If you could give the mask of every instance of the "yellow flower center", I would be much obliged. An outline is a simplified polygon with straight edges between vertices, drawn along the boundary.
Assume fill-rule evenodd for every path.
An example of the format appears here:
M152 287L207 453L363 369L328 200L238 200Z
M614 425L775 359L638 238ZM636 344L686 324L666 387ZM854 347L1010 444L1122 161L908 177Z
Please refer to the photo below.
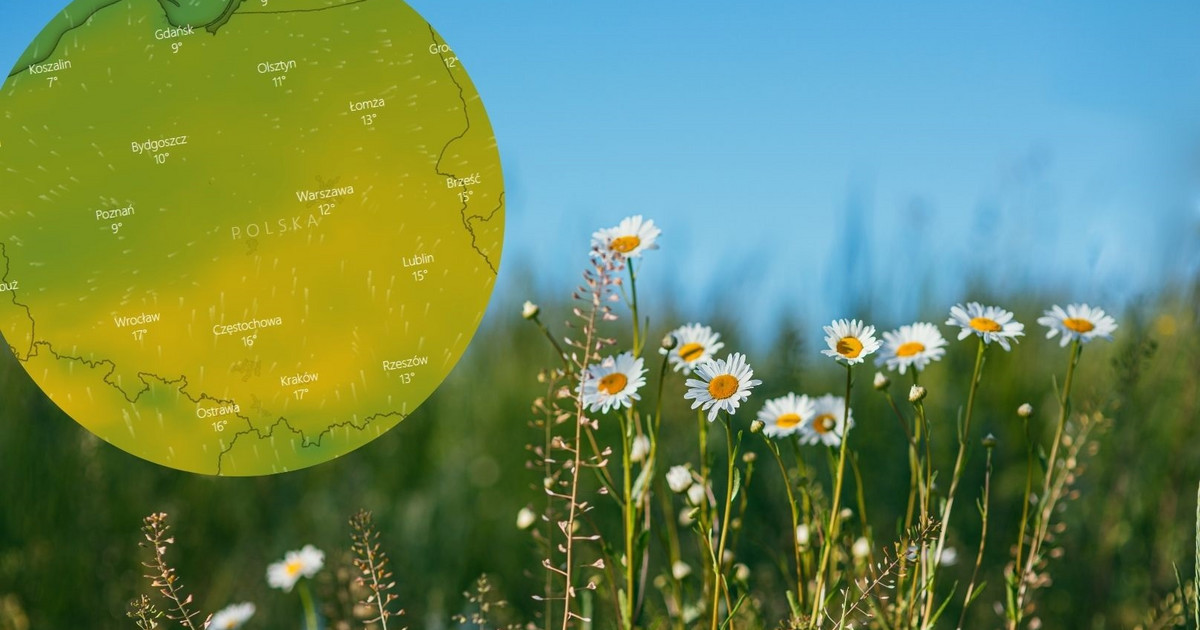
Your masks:
M294 576L300 573L302 568L302 563L298 560L294 560L286 563L285 567L285 571L288 576Z
M781 415L775 420L778 427L786 429L797 426L802 420L798 414L792 413L786 413Z
M598 385L598 389L603 392L610 395L615 395L623 391L628 383L628 379L625 374L617 372L607 375L600 379Z
M970 326L978 331L988 333L996 333L1001 331L1002 327L995 321L991 319L983 317L976 317L970 320Z
M679 356L683 361L691 363L699 359L704 353L704 347L702 344L693 342L683 345L679 350Z
M1063 321L1063 325L1069 329L1078 333L1086 333L1091 331L1096 327L1090 320L1079 318L1065 318Z
M900 345L896 350L896 355L899 357L911 357L925 350L925 346L921 342L911 341Z
M852 359L857 358L863 349L863 344L857 337L847 336L838 341L836 345L836 351L843 356Z
M827 433L833 430L836 425L836 418L831 414L823 414L816 417L813 422L813 428L819 433Z
M632 251L641 244L641 239L635 235L628 235L615 238L610 242L610 249L619 253L626 254Z
M739 380L728 374L721 374L712 379L708 384L707 390L713 398L719 400L724 400L733 396L738 390Z

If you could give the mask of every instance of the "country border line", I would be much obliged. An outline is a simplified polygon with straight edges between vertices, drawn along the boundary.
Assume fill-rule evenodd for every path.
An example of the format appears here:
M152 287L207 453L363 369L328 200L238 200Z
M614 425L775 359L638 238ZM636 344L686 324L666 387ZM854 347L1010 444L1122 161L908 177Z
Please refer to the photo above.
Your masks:
M451 81L456 87L458 91L458 98L462 104L466 127L459 135L452 138L445 144L435 164L435 172L441 176L455 178L454 174L441 171L441 164L451 145L466 136L472 128L468 104L464 96L464 88L457 80L446 61L444 54L439 51L438 55ZM494 275L499 275L496 267L489 258L479 247L477 243L477 236L470 224L470 219L468 215L468 203L464 201L460 210L460 214L464 228L471 236L471 246L484 260ZM432 25L429 25L430 32L434 44L444 44L444 40L440 42L437 34ZM503 197L501 197L501 205L503 202Z
M8 75L8 79L27 71L32 66L45 61L51 57L58 48L66 34L85 25L98 13L102 10L124 2L126 0L113 0L109 3L96 8L77 24L63 31L48 52L42 57L31 62L23 68L15 69Z
M27 358L32 354L36 339L36 322L28 305L17 301L17 294L16 290L11 290L13 304L24 309L31 324L30 333L30 347L24 352ZM5 271L3 276L0 281L7 282L11 271L11 261L7 253L7 244L0 241L0 254L3 258L5 267ZM19 361L23 361L17 351L15 346L9 344L10 349Z
M317 434L315 439L307 438L304 432L292 426L285 416L279 416L275 422L268 427L266 433L252 426L249 430L236 433L226 448L218 454L217 469L216 475L221 476L224 456L232 450L240 437L253 433L257 434L257 439L261 440L273 437L276 427L282 424L291 432L299 435L301 440L301 448L319 448L326 435L331 435L335 429L348 426L360 432L365 430L375 419L398 415L401 422L408 416L400 411L390 411L373 414L363 419L361 427L350 420L330 425Z
M321 12L329 10L342 8L366 2L369 0L351 0L342 4L306 9L295 9L271 11L242 11L235 13L240 16L253 15L274 15L300 13L306 13Z

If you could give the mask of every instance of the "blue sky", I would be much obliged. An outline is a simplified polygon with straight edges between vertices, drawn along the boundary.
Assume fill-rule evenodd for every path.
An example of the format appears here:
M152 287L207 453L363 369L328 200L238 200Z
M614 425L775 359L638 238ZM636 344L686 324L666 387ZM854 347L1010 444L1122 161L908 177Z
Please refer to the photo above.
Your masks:
M911 319L922 295L947 306L960 299L968 278L983 277L997 290L1048 289L1068 299L1117 305L1197 272L1200 257L1200 3L1024 2L988 3L620 2L416 0L410 3L436 27L464 62L489 110L504 162L509 205L501 292L542 295L572 286L592 230L639 212L663 226L662 250L651 254L642 273L647 290L672 290L689 310L705 312L717 302L755 305L756 320L763 324L788 307L809 323L852 314L852 305L868 299L895 323ZM0 8L0 63L11 64L38 29L65 2L5 2ZM526 288L525 268L531 268L538 286Z

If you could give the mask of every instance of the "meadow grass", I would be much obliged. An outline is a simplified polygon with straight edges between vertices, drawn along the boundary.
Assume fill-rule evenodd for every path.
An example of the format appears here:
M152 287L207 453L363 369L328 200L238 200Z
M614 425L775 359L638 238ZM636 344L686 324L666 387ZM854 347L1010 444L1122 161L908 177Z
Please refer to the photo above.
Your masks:
M1196 602L1189 569L1197 547L1194 485L1199 478L1197 287L1178 287L1121 312L1114 342L1087 344L1065 390L1073 351L1044 338L1035 323L1054 296L995 296L981 290L964 297L1009 306L1028 333L1010 353L988 348L981 380L974 377L978 348L952 338L942 304L912 315L939 324L949 340L945 357L920 373L925 398L909 403L911 376L890 375L889 397L873 387L874 364L855 365L853 373L821 354L823 334L786 325L760 346L728 316L676 313L666 298L641 296L634 319L629 268L619 270L610 309L618 319L568 331L562 324L579 305L538 296L541 319L559 348L502 302L441 392L392 432L351 456L288 476L246 480L198 478L140 462L96 440L52 408L11 359L0 367L0 386L12 421L0 424L0 467L5 479L0 525L0 627L137 627L125 605L138 597L144 561L134 533L146 513L170 512L175 523L171 570L184 577L193 599L184 608L200 619L234 601L254 601L258 611L246 627L294 627L305 622L297 596L267 587L266 566L309 541L329 554L311 581L313 605L324 620L353 619L362 594L355 565L346 517L366 506L390 556L389 603L407 627L482 626L478 611L486 606L490 625L532 624L536 627L813 627L814 609L822 627L934 627L1021 627L1084 628L1183 627ZM717 357L744 349L759 381L735 412L698 417L685 396L688 377L662 362L657 339L704 315L726 345ZM751 424L764 402L790 392L843 395L851 376L849 439L832 448L765 439ZM625 350L643 360L645 382L633 407L590 413L574 390L587 366ZM665 476L672 466L686 464L694 494L672 491ZM165 614L175 603L151 591L145 615ZM952 566L931 562L938 547L956 550ZM546 478L568 482L570 491L548 495ZM515 523L523 509L535 519L524 531ZM653 251L635 272L653 274ZM988 509L986 546L983 541L982 506ZM1028 419L1017 413L1023 402L1034 408ZM492 576L482 590L475 581L483 572ZM956 476L954 509L945 508Z

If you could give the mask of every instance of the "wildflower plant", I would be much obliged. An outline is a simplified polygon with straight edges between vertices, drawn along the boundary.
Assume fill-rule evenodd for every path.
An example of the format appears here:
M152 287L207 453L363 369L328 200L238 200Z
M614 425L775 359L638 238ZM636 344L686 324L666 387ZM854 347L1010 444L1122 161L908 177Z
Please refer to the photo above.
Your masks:
M917 321L876 336L876 327L858 319L839 319L824 327L825 355L844 368L845 388L836 394L791 392L754 404L756 388L762 384L745 353L728 350L720 333L698 321L667 328L656 367L644 353L651 321L641 313L635 265L649 265L663 238L661 229L637 215L594 233L585 284L575 295L576 335L559 339L540 320L541 309L527 304L522 315L537 324L564 363L541 374L548 393L534 405L544 445L531 447L531 467L542 469L547 502L534 528L532 512L517 520L543 542L548 573L562 588L544 590L543 628L593 627L608 608L614 627L729 628L763 626L761 603L753 597L755 570L736 559L743 525L753 514L748 493L757 454L744 443L747 428L759 435L782 480L790 518L788 559L777 561L788 578L786 627L807 629L860 627L927 630L953 623L942 618L951 601L958 598L957 627L965 626L971 605L985 593L984 559L991 527L994 436L977 436L975 421L987 354L993 346L1012 353L1026 330L1013 313L1001 307L973 302L953 306L944 325L958 328L958 341L973 339L974 362L956 424L929 418L929 399L940 409L947 392L922 383L922 374L956 351L937 324ZM1007 576L1009 628L1021 628L1045 562L1057 502L1068 495L1099 419L1080 416L1070 423L1069 394L1080 347L1094 338L1110 338L1117 325L1101 309L1076 305L1050 308L1039 322L1070 344L1072 360L1060 396L1060 414L1037 504L1029 501L1034 485L1032 464L1013 568ZM870 360L893 375L877 372L870 383L885 399L905 438L896 455L908 464L908 502L891 543L877 541L867 515L863 469L850 435L855 425L855 367ZM949 546L956 504L973 444L985 450L979 511L981 536L969 553ZM660 463L659 441L669 380L695 412L696 460ZM620 543L610 544L599 511L607 505L582 499L583 480L620 515ZM954 430L953 465L942 471L933 458L935 433ZM606 327L618 317L613 302L624 303L631 320L629 346L609 350L621 336ZM969 581L946 587L940 572L960 557L972 559ZM667 619L646 619L651 582L662 598L657 605ZM712 451L709 437L714 423L723 429L724 454ZM1031 445L1035 439L1030 410L1021 410ZM579 600L581 592L608 596L608 604ZM756 409L752 423L736 419L748 404ZM828 486L812 464L828 461ZM598 575L580 589L580 568ZM902 378L904 395L892 396L893 378ZM604 442L616 428L616 443ZM670 420L675 434L684 426Z
M378 623L382 630L387 630L389 618L403 614L403 611L392 611L392 604L399 598L394 592L396 584L389 566L390 561L379 542L379 533L376 529L371 511L361 510L350 519L353 560L352 564L359 574L355 579L357 584L366 590L367 596L360 603L360 608L371 611L364 623L372 624Z
M1051 560L1062 554L1063 511L1097 446L1094 436L1108 421L1101 411L1073 409L1072 396L1084 347L1097 339L1111 340L1119 325L1104 310L1085 304L1050 307L1037 321L1067 360L1061 383L1052 381L1057 417L1045 422L1028 402L1014 409L1022 430L1025 480L1019 519L1011 532L992 514L1000 506L992 492L1001 441L977 426L1000 414L980 402L988 353L1016 353L1026 327L1006 308L974 302L952 306L944 326L958 328L957 343L948 342L939 324L917 321L877 335L875 326L859 319L839 319L824 328L823 369L845 382L837 392L788 391L796 382L774 387L775 397L762 396L763 382L746 353L727 348L720 332L699 321L665 327L658 353L645 351L653 330L639 299L635 264L650 267L663 232L650 220L635 215L597 232L562 335L542 320L546 311L529 301L520 315L536 326L553 350L552 365L536 374L542 393L533 403L530 425L538 437L528 448L535 496L516 513L515 526L533 536L541 553L542 581L534 623L517 626L485 576L464 594L468 605L452 620L467 627L617 628L728 629L747 628L923 630L969 626L976 601L1003 588L1003 600L993 607L1008 630L1039 627L1037 594L1050 583ZM269 587L300 594L305 628L349 627L350 618L384 630L399 614L395 580L369 511L352 516L350 557L358 590L347 588L356 612L318 616L309 583L325 567L325 554L311 544L290 552L266 569ZM144 595L129 604L127 614L140 629L159 628L165 619L189 630L242 628L256 611L252 603L230 605L198 624L200 613L165 556L173 542L164 513L145 518L142 544L153 551L145 573L159 599ZM907 463L907 499L892 531L882 536L872 527L865 490L877 466L860 464L862 432L878 432L889 411L905 439L889 442L895 461ZM761 518L750 492L758 458L765 448L784 486L773 502L787 501L786 542L742 539L749 521ZM1200 617L1194 581L1180 584L1138 627L1172 627ZM786 619L767 619L769 606L758 591L764 568L739 554L751 546L766 548L786 586ZM977 502L979 540L951 537L966 516L957 508L971 455L982 449L982 482ZM965 360L975 354L963 398L925 375L953 355ZM1011 559L1001 576L989 575L983 560L998 538L1012 538ZM935 461L934 440L951 437L952 462ZM887 410L882 420L862 405L864 396L882 396ZM869 359L877 369L867 389L854 387ZM662 449L667 433L688 451ZM950 581L945 570L957 562L962 581ZM940 418L948 406L956 411L953 423ZM1200 573L1200 540L1196 542L1196 571Z
M309 543L300 549L287 552L283 560L270 564L267 569L267 581L270 586L290 593L296 586L300 597L304 615L306 630L317 630L319 626L318 616L309 580L324 567L325 553Z

